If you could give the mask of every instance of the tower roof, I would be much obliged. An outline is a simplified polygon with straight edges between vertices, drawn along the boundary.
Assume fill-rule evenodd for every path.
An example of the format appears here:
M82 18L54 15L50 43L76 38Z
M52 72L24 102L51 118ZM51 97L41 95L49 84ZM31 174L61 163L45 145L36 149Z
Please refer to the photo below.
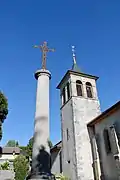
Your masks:
M97 80L99 77L92 75L81 72L77 64L76 59L75 50L75 46L72 46L72 52L73 62L72 69L67 71L66 73L60 82L57 87L57 89L60 89L62 84L67 80L70 74L74 74L73 75L85 77Z
M75 46L72 46L72 54L73 60L72 71L79 72L80 72L80 70L77 64L76 59L75 50Z
M73 64L72 69L72 71L79 72L80 72L80 70L77 64Z

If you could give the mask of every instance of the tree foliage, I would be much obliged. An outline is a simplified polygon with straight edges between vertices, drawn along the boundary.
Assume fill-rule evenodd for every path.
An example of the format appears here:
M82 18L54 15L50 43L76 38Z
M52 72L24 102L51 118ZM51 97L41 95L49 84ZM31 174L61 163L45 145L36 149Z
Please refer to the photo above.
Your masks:
M0 92L0 119L2 122L6 119L8 112L8 104L7 99L1 91Z
M2 124L6 118L8 113L8 102L6 98L2 92L0 90L0 141L2 138Z
M18 141L13 140L9 140L6 145L6 147L18 147L19 145Z
M15 180L24 180L27 175L29 169L29 165L27 159L24 157L26 156L20 155L16 157L13 163L15 174Z
M28 146L20 146L20 149L22 149L23 153L24 154L30 157L31 158L32 158L32 154L33 142L33 136L29 141L27 145Z
M20 149L22 149L22 151L26 154L31 158L32 158L32 154L33 144L33 136L29 141L27 145L28 146L20 146ZM52 140L48 140L48 145L51 149L53 146L53 145L51 141Z
M52 141L49 139L48 140L48 145L50 149L53 147Z
M69 180L69 178L68 178L61 173L62 174L56 174L55 176L56 180Z
M5 162L2 164L1 163L0 169L3 170L9 170L9 163L7 161Z
M30 158L31 156L32 158L32 154L33 142L33 136L29 141L29 143L27 145L27 152Z

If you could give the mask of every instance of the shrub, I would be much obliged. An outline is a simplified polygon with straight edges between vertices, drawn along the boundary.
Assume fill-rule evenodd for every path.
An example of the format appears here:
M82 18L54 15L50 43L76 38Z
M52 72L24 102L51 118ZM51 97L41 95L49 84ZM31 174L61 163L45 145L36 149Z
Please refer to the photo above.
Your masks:
M7 161L2 164L1 165L0 169L3 170L9 170L9 163Z
M29 165L27 159L24 157L26 156L20 155L16 157L13 164L15 173L15 180L24 180L27 175L29 169Z
M66 177L62 174L58 174L60 175L56 174L56 176L55 174L56 180L68 180L70 179Z

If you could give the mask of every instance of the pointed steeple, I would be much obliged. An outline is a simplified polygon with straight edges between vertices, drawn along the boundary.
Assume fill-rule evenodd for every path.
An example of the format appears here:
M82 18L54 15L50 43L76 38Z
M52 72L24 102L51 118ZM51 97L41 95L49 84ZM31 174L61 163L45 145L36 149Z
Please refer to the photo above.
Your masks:
M75 51L75 46L72 46L72 51L73 61L72 70L76 72L80 72L80 70L78 66L77 65Z

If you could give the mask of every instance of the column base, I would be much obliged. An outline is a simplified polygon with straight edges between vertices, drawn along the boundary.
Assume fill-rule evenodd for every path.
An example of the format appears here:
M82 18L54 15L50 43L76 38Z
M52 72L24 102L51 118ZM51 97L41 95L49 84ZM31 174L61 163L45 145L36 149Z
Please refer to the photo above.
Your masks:
M32 174L27 177L26 176L26 180L56 180L54 175L52 174L43 173L39 174Z

